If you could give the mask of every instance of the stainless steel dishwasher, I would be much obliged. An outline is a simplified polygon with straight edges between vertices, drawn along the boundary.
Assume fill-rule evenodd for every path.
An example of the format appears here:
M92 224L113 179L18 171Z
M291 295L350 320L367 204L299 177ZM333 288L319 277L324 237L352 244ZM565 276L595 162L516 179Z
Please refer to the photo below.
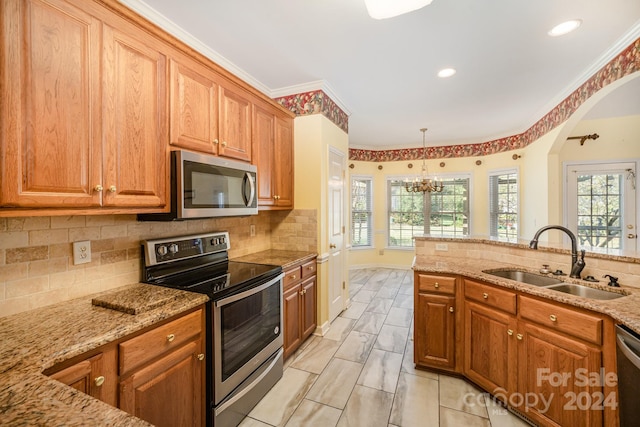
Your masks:
M640 336L623 325L617 325L616 328L618 383L618 397L620 413L620 427L638 426L638 420L640 404Z

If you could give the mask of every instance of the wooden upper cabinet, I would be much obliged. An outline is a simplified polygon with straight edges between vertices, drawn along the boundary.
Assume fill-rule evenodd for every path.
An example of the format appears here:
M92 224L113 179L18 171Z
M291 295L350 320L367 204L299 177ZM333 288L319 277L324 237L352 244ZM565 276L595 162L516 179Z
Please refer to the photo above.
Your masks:
M218 86L211 71L197 66L194 61L184 60L184 64L171 58L170 75L170 145L206 153L217 154L218 138Z
M166 202L168 165L167 130L167 55L161 52L162 44L128 23L122 23L122 29L104 25L104 113L104 150L105 166L104 177L105 205L128 206L163 206Z
M2 90L0 101L2 173L0 197L0 205L29 207L98 206L101 201L100 194L93 191L93 186L101 181L100 124L101 85L100 80L100 21L67 2L59 0L3 0L2 32Z
M0 115L2 122L2 180L0 206L35 207L161 207L165 206L168 187L167 108L167 55L162 53L163 43L128 22L111 14L97 4L72 0L8 0L3 3L2 29L3 57L2 111Z
M225 83L220 85L219 94L219 142L218 155L241 160L248 161L252 161L251 144L251 102L248 95L243 94L239 87L234 87L230 84Z
M253 106L253 163L258 167L258 202L260 207L264 209L293 209L293 119L276 113L272 107L256 102Z

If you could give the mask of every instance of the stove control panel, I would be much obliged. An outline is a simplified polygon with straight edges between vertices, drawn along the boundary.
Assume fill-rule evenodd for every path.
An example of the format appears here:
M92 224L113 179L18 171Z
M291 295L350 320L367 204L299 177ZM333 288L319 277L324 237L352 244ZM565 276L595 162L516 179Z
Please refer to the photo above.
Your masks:
M228 251L230 247L228 232L215 232L203 234L148 240L142 242L143 248L145 255L145 264L148 266L209 254Z

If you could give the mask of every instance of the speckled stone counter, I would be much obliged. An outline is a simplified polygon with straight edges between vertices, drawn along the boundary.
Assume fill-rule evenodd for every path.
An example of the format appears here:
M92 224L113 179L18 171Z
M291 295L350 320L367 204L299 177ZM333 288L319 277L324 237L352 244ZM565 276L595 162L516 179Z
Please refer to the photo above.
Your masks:
M582 280L569 278L568 276L556 277L549 273L548 276L556 278L565 282L578 284L604 290L623 293L628 296L611 300L602 300L588 299L499 277L485 272L492 270L519 270L539 274L538 270L504 262L470 258L462 259L443 257L423 257L416 257L413 268L417 272L452 274L456 274L533 295L606 314L616 321L626 325L640 334L640 293L638 289L626 287L616 288L607 287L603 282L598 283L592 283Z
M146 422L49 378L40 373L47 368L200 305L208 300L208 296L177 290L168 290L145 284L133 284L113 290L6 317L0 319L0 425L16 426L37 425L93 426L98 425L121 426L148 426ZM125 300L119 305L127 305L126 294L142 295L151 306L157 290L157 295L163 300L163 304L145 310L135 315L93 305L91 299L105 297L118 305L117 298L108 298L116 292Z
M254 263L276 265L280 265L285 270L295 264L309 261L318 255L315 253L296 251L278 250L271 249L259 252L232 259L233 261Z

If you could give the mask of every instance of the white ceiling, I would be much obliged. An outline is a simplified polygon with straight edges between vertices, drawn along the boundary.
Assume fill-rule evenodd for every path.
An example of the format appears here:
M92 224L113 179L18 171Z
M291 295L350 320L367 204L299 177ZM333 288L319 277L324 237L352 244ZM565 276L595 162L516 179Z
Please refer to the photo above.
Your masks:
M368 16L363 0L208 0L120 0L272 97L322 88L349 114L349 143L352 148L388 149L422 146L420 128L427 127L428 146L483 142L520 133L527 129L624 48L640 36L640 0L437 0L421 10L386 20L374 20ZM574 18L583 19L582 25L576 32L552 39L546 32L556 24ZM437 70L452 66L459 72L448 80L436 77ZM638 90L630 103L640 113ZM610 109L604 108L603 115L615 115Z

